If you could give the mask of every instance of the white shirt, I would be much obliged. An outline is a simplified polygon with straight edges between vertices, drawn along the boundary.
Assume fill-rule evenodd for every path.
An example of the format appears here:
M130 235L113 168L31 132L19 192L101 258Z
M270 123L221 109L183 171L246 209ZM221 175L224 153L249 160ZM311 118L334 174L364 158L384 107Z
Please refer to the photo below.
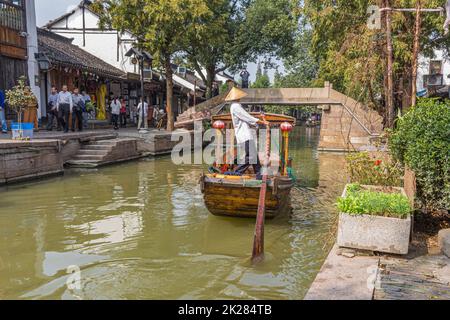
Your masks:
M231 114L237 142L239 144L245 143L247 141L255 139L249 126L256 126L259 119L252 116L246 111L245 111L240 103L233 103L230 110Z
M70 112L72 112L73 106L73 102L72 95L70 92L66 91L67 92L62 91L58 94L57 105L57 110L59 110L60 103L61 104L68 104L70 107Z
M115 101L113 100L111 103L111 113L116 115L120 115L121 102L119 100Z
M142 102L138 104L138 106L137 111L139 116L143 115L142 114ZM148 114L148 103L144 102L144 116L147 116Z

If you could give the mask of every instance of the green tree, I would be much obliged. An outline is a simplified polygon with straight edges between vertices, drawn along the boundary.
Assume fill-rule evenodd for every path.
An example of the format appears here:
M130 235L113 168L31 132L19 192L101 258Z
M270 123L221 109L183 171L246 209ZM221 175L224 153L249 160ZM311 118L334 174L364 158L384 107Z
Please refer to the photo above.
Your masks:
M211 90L216 74L225 70L235 72L242 68L247 61L254 61L262 55L266 58L288 54L292 49L292 41L297 31L298 8L295 0L204 0L208 8L213 14L197 22L204 26L200 31L193 28L194 32L189 32L185 38L185 49L187 62L200 74L208 89L207 96L211 96ZM203 75L202 68L206 69L206 75Z
M234 47L234 40L238 32L243 19L243 9L239 0L203 0L211 14L195 22L195 26L186 33L182 44L187 65L197 71L207 88L207 97L211 99L213 83L217 74L231 67L241 63L244 56L240 59L233 53Z
M210 21L212 14L204 0L107 0L103 1L96 1L92 6L101 16L101 25L111 27L121 32L128 31L135 35L138 40L138 46L151 52L154 56L155 64L164 69L166 78L167 108L168 121L167 130L172 131L174 127L174 121L172 105L173 97L173 72L171 64L173 56L182 51L186 34L202 34L207 25L200 23L204 20Z
M267 74L263 74L261 75L255 79L255 82L251 84L251 88L270 88L271 86L271 84L269 76Z
M300 31L297 36L294 43L292 54L285 57L282 61L286 72L282 74L277 71L274 78L274 86L278 88L288 88L309 87L313 85L318 75L318 70L319 66L311 51L311 43L312 31L308 27Z

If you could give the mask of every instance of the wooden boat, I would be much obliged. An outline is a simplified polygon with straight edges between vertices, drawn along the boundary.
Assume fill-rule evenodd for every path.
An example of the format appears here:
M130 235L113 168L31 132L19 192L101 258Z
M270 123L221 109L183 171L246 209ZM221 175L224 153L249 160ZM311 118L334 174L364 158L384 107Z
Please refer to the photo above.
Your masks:
M204 201L207 208L213 215L235 217L255 218L257 216L259 196L262 182L256 179L255 174L247 174L243 176L235 176L225 175L223 171L233 169L216 166L213 169L219 173L213 173L203 174L200 179L201 190L204 195ZM288 156L288 138L289 132L295 125L295 118L281 115L270 114L266 114L265 119L271 124L271 128L279 128L284 126L287 130L283 131L283 136L280 140L281 152L281 158L286 159L280 162L280 167L277 174L268 177L268 186L266 196L266 218L271 219L275 217L280 213L288 211L290 207L290 191L294 184L294 179L288 174L291 163ZM218 121L226 125L224 127L216 130L222 130L227 127L232 128L231 114L212 116L213 128ZM262 115L258 113L250 113L259 119Z

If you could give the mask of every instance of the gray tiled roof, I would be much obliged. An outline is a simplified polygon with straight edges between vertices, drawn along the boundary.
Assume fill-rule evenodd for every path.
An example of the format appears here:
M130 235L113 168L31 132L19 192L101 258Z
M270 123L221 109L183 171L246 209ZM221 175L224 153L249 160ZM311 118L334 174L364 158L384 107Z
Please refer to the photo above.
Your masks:
M126 73L91 54L77 46L72 44L72 40L43 29L38 28L38 37L39 53L45 53L52 63L66 67L78 68L84 71L90 72L99 76L114 79L126 79Z

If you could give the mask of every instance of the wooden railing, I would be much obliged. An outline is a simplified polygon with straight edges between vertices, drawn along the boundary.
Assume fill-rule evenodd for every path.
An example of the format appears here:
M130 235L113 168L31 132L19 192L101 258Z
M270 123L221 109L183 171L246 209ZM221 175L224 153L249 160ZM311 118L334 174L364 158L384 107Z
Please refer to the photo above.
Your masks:
M26 31L25 24L25 11L23 5L23 0L0 0L0 26L1 26L18 31Z

